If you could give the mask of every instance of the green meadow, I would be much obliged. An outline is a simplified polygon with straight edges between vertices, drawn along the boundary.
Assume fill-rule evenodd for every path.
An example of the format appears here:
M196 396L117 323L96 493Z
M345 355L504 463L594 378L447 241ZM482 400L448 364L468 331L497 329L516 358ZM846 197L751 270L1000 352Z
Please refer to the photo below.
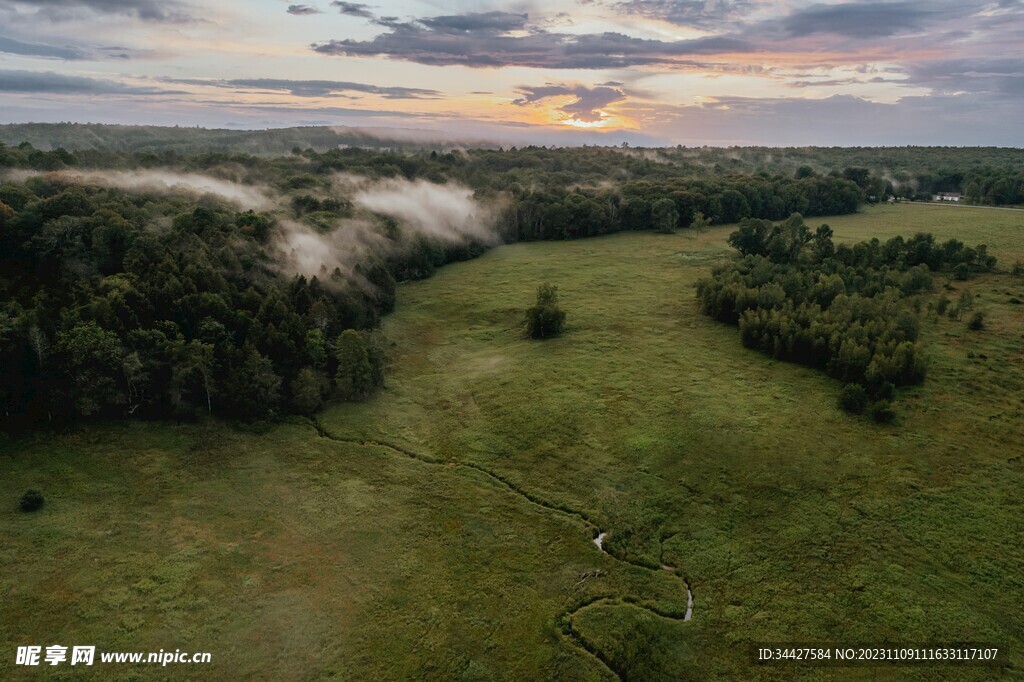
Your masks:
M950 284L949 298L968 288L987 318L984 330L922 310L929 373L924 385L899 392L896 424L881 426L836 409L839 384L820 373L743 349L737 331L700 314L693 285L729 254L727 226L673 235L628 232L589 240L508 245L399 288L398 310L383 325L392 357L385 388L363 404L334 404L312 421L244 429L219 423L110 425L4 444L0 461L0 679L36 679L41 670L13 666L17 645L94 645L102 651L210 651L210 666L109 664L88 670L105 678L559 680L987 679L1024 676L1024 278L1009 271L1024 255L1024 211L898 204L825 220L843 242L926 232L987 246L1000 259L997 272ZM748 642L991 642L1010 647L1010 667L793 668L750 665ZM557 284L568 327L561 337L541 342L523 338L522 313L542 281ZM47 506L32 515L17 511L18 496L33 486L43 491ZM80 669L62 665L45 671L47 677L77 679ZM693 594L692 620L684 620L688 586ZM944 292L945 276L936 276L934 299ZM603 553L592 539L605 531Z

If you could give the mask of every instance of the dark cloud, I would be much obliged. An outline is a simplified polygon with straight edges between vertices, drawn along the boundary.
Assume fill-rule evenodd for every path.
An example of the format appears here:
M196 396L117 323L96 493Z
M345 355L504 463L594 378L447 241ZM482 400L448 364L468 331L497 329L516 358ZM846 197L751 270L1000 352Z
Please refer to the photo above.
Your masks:
M339 9L340 13L346 15L374 19L374 14L369 11L369 6L365 4L342 1L343 0L334 0L331 5Z
M1019 103L983 101L975 98L946 96L906 97L895 103L879 103L847 95L837 95L826 99L721 97L709 104L657 109L662 129L676 131L677 139L690 143L767 144L775 146L832 145L868 146L921 144L928 145L1017 145L1024 134L1024 119L1012 114L1019 109Z
M797 10L782 19L780 23L786 35L793 37L799 37L817 34L831 34L853 38L868 39L891 36L902 33L922 30L932 22L964 16L967 3L929 2L914 1L894 2L854 2L834 5L818 4Z
M175 22L188 21L190 17L185 5L175 0L10 0L11 5L39 9L39 14L51 20L57 21L68 18L84 10L99 14L132 16L145 21L164 22Z
M497 12L435 17L406 22L377 20L391 30L366 41L343 39L312 45L315 51L328 55L373 57L382 56L429 65L462 65L472 67L521 66L539 68L594 69L677 63L687 56L743 52L752 49L748 42L730 36L712 36L689 40L667 41L637 38L618 33L584 34L580 35L552 32L530 25L527 15Z
M89 56L82 50L76 47L66 47L24 42L0 35L0 53L13 54L36 57L45 57L69 60L78 60L85 59Z
M290 5L287 9L287 13L299 16L317 14L321 13L320 9L307 5Z
M852 78L817 80L804 80L788 82L787 86L795 88L822 87L832 87L853 85L871 83L903 83L906 81L893 79L886 79L879 76L868 79Z
M664 21L679 25L707 29L721 28L725 25L732 25L748 11L754 3L750 0L629 0L614 4L615 9L625 14L633 14Z
M68 75L51 72L40 72L17 70L0 71L0 92L16 93L73 94L99 95L104 94L138 94L142 95L165 94L185 94L179 91L165 90L148 87L133 86L118 81Z
M625 91L617 87L601 86L591 87L583 85L567 85L547 84L537 87L521 86L518 90L520 97L512 102L519 106L528 106L553 97L571 96L576 100L557 108L571 119L582 122L595 122L603 119L601 109L613 103L624 101L626 97Z
M1004 99L1009 98L1024 98L1024 58L1018 57L1009 58L988 58L940 60L912 65L908 70L908 83L932 88L936 93L949 94L964 93L977 97Z
M343 81L268 79L254 79L207 80L197 79L164 79L164 82L237 89L244 88L284 91L296 96L307 97L321 97L347 92L354 92L378 95L388 99L430 99L442 97L442 93L435 90L416 88L380 86Z
M420 19L418 23L434 31L455 34L476 32L499 33L525 29L528 19L528 15L493 11L482 13L471 13L460 15L451 15Z

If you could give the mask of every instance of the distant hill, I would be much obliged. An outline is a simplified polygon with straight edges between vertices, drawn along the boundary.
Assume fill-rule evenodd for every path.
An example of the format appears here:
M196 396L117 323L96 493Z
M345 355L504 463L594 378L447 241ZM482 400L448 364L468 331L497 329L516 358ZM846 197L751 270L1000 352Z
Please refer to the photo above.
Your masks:
M449 149L454 147L497 148L498 144L482 140L460 139L442 132L392 128L303 127L262 130L239 130L173 127L64 123L0 124L0 143L12 146L28 142L38 149L51 150L61 147L68 150L95 149L120 152L173 151L181 153L230 152L260 155L277 155L289 153L295 148L323 151L341 146L353 146L377 149L398 148L421 149Z

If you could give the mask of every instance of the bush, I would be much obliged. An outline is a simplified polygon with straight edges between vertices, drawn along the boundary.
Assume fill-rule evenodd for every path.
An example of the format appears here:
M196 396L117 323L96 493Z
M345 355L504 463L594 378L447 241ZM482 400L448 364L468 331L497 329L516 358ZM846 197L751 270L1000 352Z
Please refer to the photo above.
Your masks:
M38 510L43 506L45 501L40 491L33 489L29 489L21 497L19 505L22 512L33 512Z
M844 411L851 414L862 414L867 406L867 394L863 386L859 384L847 384L840 392L838 400L839 407Z
M882 400L872 404L870 411L872 419L877 423L891 423L896 419L896 414L892 407L890 402L886 400Z
M895 395L895 384L888 381L883 381L872 386L869 395L870 399L874 401L892 401Z
M977 331L984 329L984 312L978 311L972 316L968 323L968 327L970 330Z
M935 310L938 315L942 315L946 314L950 304L950 298L944 294L942 294L937 301Z
M1011 270L1011 275L1017 277L1024 276L1024 264L1020 260L1016 261Z
M965 263L958 263L953 270L953 275L955 279L963 281L969 279L971 275L970 267Z
M974 296L969 290L963 290L960 293L956 302L948 313L949 319L961 320L963 313L973 309L974 303Z

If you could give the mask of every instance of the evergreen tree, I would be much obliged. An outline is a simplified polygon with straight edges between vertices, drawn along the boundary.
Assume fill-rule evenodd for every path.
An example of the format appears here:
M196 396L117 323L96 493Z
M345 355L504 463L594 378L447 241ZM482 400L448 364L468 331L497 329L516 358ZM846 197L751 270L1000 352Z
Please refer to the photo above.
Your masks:
M337 341L335 351L337 361L336 382L338 396L344 401L360 401L368 397L374 386L374 371L370 359L366 341L363 335L355 330L349 329L342 332Z

